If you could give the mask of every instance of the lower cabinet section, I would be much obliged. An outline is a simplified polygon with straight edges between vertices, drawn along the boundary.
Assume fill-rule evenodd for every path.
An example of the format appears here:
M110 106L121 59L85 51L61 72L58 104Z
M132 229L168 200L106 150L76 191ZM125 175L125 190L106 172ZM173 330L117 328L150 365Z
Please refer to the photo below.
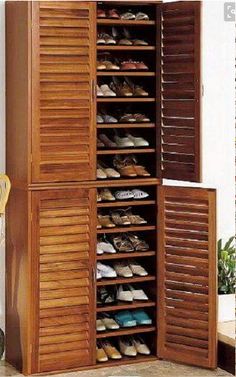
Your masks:
M43 372L75 368L94 364L94 346L95 329L94 286L94 270L93 270L95 251L96 219L96 198L94 189L79 189L77 190L55 190L36 192L32 194L33 224L33 251L34 264L39 284L34 293L35 328L38 333L35 337L33 368L33 372Z

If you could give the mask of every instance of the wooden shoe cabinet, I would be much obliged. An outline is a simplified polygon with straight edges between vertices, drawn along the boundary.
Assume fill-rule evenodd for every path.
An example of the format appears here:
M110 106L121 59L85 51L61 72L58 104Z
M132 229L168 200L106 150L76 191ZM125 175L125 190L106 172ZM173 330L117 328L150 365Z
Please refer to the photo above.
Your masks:
M200 182L200 2L185 1L162 4L156 1L112 2L51 1L27 2L10 1L6 3L7 91L7 170L13 186L7 215L6 298L6 360L25 374L31 374L86 369L161 358L211 368L216 368L216 317L215 190L167 186L162 183L163 178L194 182ZM141 334L151 350L151 355L96 363L96 340L107 339L116 344L118 337ZM152 325L96 333L96 316L104 312L111 313L143 308L152 317ZM121 253L96 255L97 238L105 233L107 237L126 232L135 232L150 245L147 252ZM102 180L96 179L96 162L101 161L111 167L115 156L132 155L151 173L150 177L124 177ZM112 287L127 282L143 289L149 298L148 302L131 304L119 302L113 305L97 305L97 291L101 286ZM149 276L96 280L96 261L111 264L133 258L147 269ZM148 97L96 97L96 84L109 83L114 76L122 80L127 77L148 91ZM115 209L128 208L147 219L146 225L97 229L97 212L109 213ZM141 148L97 148L97 135L119 133L125 130L136 133L148 140L150 146ZM111 59L144 61L148 66L148 71L96 71L97 57L108 52ZM97 45L97 32L111 33L114 26L121 34L124 27L129 30L133 38L141 38L148 42L147 46ZM97 202L97 191L106 187L112 191L138 188L149 192L149 197L144 200ZM148 21L100 19L96 17L96 7L146 12L150 16ZM113 115L118 112L145 113L151 120L145 123L96 123L96 116L101 110Z

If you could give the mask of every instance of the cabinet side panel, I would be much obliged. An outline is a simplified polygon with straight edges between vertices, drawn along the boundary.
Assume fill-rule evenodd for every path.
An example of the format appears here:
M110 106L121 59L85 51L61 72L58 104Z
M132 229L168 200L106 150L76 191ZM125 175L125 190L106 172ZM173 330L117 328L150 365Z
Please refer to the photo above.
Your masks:
M29 132L30 116L30 78L31 74L29 61L30 57L30 32L31 28L29 27L30 19L30 2L24 1L16 2L6 2L6 110L7 132L7 172L13 184L16 183L19 185L23 183L25 184L29 179L28 175L30 154Z
M28 263L28 213L29 209L28 202L28 195L27 191L16 189L13 188L9 199L7 213L7 238L6 267L6 360L18 369L27 373L28 351L27 336L28 338L28 326L27 328L29 306L28 299L28 291L29 283L28 278L29 274Z

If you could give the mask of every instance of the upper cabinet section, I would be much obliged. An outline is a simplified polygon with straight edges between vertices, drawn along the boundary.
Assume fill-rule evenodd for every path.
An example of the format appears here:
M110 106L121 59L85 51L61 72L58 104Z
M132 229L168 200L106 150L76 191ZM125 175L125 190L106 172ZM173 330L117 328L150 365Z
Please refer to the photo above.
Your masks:
M162 13L162 27L160 31L161 46L161 57L162 73L161 88L162 92L161 125L161 163L162 177L165 178L189 181L200 181L200 69L200 2L184 1L179 2L167 3L161 5Z
M32 2L32 179L32 183L94 180L96 176L95 152L96 148L95 123L96 109L94 105L95 70L96 20L95 4L91 2L67 1L59 1L43 2Z

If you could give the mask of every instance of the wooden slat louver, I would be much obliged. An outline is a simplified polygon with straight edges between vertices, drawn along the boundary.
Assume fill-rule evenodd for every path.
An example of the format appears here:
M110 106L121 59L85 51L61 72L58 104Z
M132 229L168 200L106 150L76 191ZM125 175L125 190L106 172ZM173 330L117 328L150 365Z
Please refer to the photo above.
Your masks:
M95 189L68 190L54 190L35 193L33 197L34 217L38 220L39 229L37 239L38 254L34 257L37 259L39 285L37 297L38 301L36 312L38 327L37 343L35 347L36 362L37 366L35 372L42 372L68 369L88 365L92 365L94 352L95 320L93 273L95 242L94 235L96 231L93 221L92 207L95 200Z
M161 114L161 163L162 177L171 179L193 181L200 181L200 2L183 1L183 2L166 3L162 5L162 28L161 33L162 37L161 60L162 77L161 82L162 97L161 101L162 105Z
M33 181L59 181L74 181L95 179L95 117L96 111L93 99L94 94L95 62L95 16L94 5L88 2L75 2L65 1L46 2L45 1L32 3L33 17L33 27L32 31L33 45L33 80L32 87L33 107L32 120L34 124L33 147Z
M159 189L158 201L159 205L159 237L158 288L159 297L158 320L158 355L163 358L211 368L216 368L216 241L215 218L215 190L168 187L164 186Z

